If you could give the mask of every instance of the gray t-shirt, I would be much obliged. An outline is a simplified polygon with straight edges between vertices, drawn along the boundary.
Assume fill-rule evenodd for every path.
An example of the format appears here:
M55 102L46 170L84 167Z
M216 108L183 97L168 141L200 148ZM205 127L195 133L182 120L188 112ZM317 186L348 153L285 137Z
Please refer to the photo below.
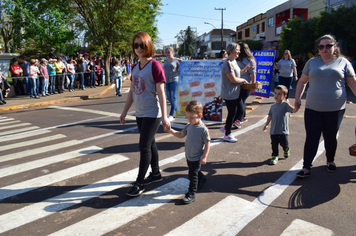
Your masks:
M241 70L245 68L248 64L253 65L254 65L254 63L252 59L248 57L244 57L241 61L239 59L237 62L238 65ZM247 71L241 75L241 78L243 78L250 83L251 81L251 74L255 74L256 72L256 67L254 66Z
M203 147L206 142L211 140L210 135L210 133L208 129L205 125L204 123L203 123L199 125L195 125L187 124L182 131L183 134L186 135L185 147L185 151L186 157L188 161L199 161L204 151Z
M348 60L343 57L339 57L329 64L325 64L321 58L322 57L316 57L309 60L306 64L303 70L303 74L307 75L309 78L309 87L307 92L306 101L306 108L314 110L323 112L328 111L337 111L346 108L346 88L345 90L346 77L351 77L355 76L354 70L351 64Z
M279 61L277 65L277 69L278 67L279 69L280 76L285 77L292 77L293 75L293 68L296 67L295 61L292 59L288 60L283 59L279 60Z
M170 62L169 63L167 58L164 62L163 68L164 66L164 71L166 79L166 83L171 83L175 81L178 81L179 75L179 63L178 59L175 58Z
M272 135L285 134L289 134L289 117L288 113L293 112L294 108L289 102L285 101L282 102L273 104L270 109L268 114L271 118L271 123L270 134Z
M231 72L235 74L236 77L240 78L240 69L238 65L237 64L236 60L231 61L228 59L226 59L223 64L222 67L222 72L221 91L221 95L222 99L231 100L237 99L239 97L241 88L241 84L235 84L230 81L226 74Z
M133 99L135 103L136 111L136 117L140 117L161 118L161 111L157 94L156 89L156 84L161 82L165 83L165 77L163 69L160 63L156 59L152 59L141 69L139 63L134 65L132 72L131 80L133 84Z

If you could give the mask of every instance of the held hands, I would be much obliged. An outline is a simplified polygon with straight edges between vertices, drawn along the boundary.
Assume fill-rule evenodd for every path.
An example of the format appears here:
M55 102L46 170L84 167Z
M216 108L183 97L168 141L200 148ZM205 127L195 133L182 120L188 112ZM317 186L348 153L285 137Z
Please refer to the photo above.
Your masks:
M295 102L294 106L297 111L300 109L301 105L301 99L300 98L296 98L295 101Z
M167 118L168 117L162 116L162 125L165 132L170 132L171 128L171 125Z

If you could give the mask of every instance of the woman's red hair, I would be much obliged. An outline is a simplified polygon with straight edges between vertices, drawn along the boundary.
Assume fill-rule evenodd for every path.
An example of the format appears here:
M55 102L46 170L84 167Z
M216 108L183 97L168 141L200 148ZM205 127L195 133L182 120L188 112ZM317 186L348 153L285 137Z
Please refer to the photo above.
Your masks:
M139 38L142 42L144 46L144 52L143 57L145 57L149 58L153 56L153 46L151 38L149 34L145 32L141 31L138 31L134 36L132 42L132 50L135 56L138 57L138 56L135 52L135 50L133 46L136 39Z

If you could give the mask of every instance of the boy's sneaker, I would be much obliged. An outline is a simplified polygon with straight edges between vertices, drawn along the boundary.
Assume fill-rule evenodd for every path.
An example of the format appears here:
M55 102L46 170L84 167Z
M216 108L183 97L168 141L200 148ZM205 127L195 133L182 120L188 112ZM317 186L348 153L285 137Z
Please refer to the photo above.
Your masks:
M290 148L286 151L284 151L284 157L287 158L290 156Z
M152 183L162 181L163 178L162 178L161 174L155 175L154 176L152 172L150 172L149 176L145 179L143 185L148 185Z
M272 165L273 165L277 164L278 160L278 156L272 156L270 163Z
M221 132L225 134L225 127L221 127L220 130Z
M241 124L239 120L238 120L234 122L232 126L238 129L241 128Z
M145 190L144 187L143 183L142 185L136 182L135 182L128 192L125 194L132 197L134 197L138 196Z
M184 195L186 196L181 200L186 204L187 204L191 203L195 201L196 197L195 193L188 192Z
M228 135L224 135L223 140L229 142L237 142L237 139L235 138L230 134Z

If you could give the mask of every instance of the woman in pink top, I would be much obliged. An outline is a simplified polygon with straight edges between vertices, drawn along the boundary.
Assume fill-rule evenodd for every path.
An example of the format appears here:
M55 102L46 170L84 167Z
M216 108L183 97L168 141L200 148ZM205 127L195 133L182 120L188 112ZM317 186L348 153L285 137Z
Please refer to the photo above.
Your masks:
M41 97L37 94L36 81L39 73L40 75L40 72L36 64L36 59L31 59L30 62L29 72L31 73L29 74L31 89L30 94L30 98L35 98L39 99Z

